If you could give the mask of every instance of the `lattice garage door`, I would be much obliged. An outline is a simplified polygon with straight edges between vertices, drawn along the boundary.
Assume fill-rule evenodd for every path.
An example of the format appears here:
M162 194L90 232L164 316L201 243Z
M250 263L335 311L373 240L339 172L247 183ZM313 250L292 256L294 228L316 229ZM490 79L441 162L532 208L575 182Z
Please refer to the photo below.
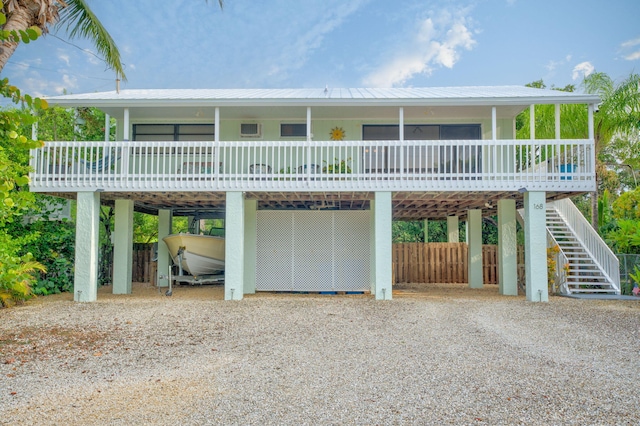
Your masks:
M257 232L256 289L260 291L364 291L370 289L369 245L370 233L370 211L306 211L300 212L263 210L257 212Z

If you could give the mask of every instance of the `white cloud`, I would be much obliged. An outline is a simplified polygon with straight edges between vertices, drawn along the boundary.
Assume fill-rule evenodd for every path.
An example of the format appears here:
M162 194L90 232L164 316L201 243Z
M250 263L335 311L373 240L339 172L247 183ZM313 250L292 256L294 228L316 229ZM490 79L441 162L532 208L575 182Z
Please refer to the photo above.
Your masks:
M300 68L305 64L310 54L322 45L325 37L337 28L340 27L347 18L361 8L368 0L355 0L338 4L325 15L318 13L321 19L314 19L310 22L308 28L294 35L291 39L296 40L293 44L283 50L278 61L271 64L268 75L274 75Z
M66 53L61 53L58 55L58 59L64 62L68 66L70 66L70 58L68 54Z
M572 56L571 54L565 56L565 58L558 61L550 60L548 64L544 67L550 72L554 72L557 68L562 66L570 62L571 62Z
M100 57L96 53L89 49L83 49L84 56L88 61L90 63L94 65L97 65L104 64L104 60Z
M588 76L595 71L595 67L589 62L587 61L579 64L574 67L572 74L572 79L574 80L578 80L579 78Z
M640 37L628 40L620 44L620 50L623 52L629 52L630 50L634 50L630 53L623 53L623 59L627 60L632 61L640 59L640 49L636 46L640 45Z
M59 79L52 80L48 80L37 74L33 75L24 79L21 85L24 90L31 95L40 97L58 94L62 94L65 90L70 91L71 86L65 86L66 82L70 81L63 76L64 85ZM77 84L73 83L73 87L77 87Z
M640 44L640 37L638 38L629 40L622 43L621 46L623 48L632 47Z
M394 52L400 50L377 69L364 78L364 85L371 87L390 87L403 85L410 79L419 74L429 75L438 67L452 68L460 59L462 50L471 50L476 43L470 30L468 21L465 15L467 11L461 11L454 13L445 11L436 17L428 17L420 22L416 32L411 36L411 40L402 42L405 48L393 48Z
M636 52L629 54L625 56L624 55L624 59L629 60L635 60L640 59L640 51L636 51Z

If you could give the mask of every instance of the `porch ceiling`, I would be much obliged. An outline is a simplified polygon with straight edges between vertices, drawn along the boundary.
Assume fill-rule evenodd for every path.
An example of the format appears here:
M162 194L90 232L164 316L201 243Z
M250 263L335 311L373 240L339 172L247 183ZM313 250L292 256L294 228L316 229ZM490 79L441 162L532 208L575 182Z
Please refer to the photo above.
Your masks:
M523 207L523 194L516 192L460 192L397 192L393 194L393 218L399 220L446 219L447 216L454 215L465 218L469 209L482 209L484 216L496 215L498 199L515 198L517 208ZM375 192L246 192L246 198L258 200L258 209L291 210L369 210L371 200L375 198ZM112 205L116 199L129 199L134 201L136 211L155 215L159 209L172 209L175 215L188 215L198 211L225 211L225 192L101 192L101 204ZM547 192L547 201L570 197L581 193ZM52 195L67 198L74 198L76 193L57 193Z

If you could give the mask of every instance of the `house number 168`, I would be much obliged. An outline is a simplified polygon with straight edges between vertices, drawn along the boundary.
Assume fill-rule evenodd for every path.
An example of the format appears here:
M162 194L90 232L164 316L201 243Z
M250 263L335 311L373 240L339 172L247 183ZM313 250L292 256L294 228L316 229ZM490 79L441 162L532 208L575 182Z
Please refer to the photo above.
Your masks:
M534 209L543 209L543 205L544 206L541 202L540 204L534 204Z

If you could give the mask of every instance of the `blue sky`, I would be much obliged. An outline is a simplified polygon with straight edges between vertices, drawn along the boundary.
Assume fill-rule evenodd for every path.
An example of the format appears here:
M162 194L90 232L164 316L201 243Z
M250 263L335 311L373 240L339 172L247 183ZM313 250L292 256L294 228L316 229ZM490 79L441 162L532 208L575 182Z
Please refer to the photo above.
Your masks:
M640 72L640 0L459 0L225 0L225 9L221 11L216 0L159 0L111 1L88 0L89 4L119 45L128 80L121 89L164 88L248 88L403 87L487 85L522 85L542 78L548 86L579 85L586 72L607 72L613 79L621 79L633 72ZM91 46L82 40L72 40L72 46L50 35L28 45L21 45L1 74L26 92L35 95L50 95L115 90L115 75L93 54ZM57 31L59 37L66 38L64 31Z

